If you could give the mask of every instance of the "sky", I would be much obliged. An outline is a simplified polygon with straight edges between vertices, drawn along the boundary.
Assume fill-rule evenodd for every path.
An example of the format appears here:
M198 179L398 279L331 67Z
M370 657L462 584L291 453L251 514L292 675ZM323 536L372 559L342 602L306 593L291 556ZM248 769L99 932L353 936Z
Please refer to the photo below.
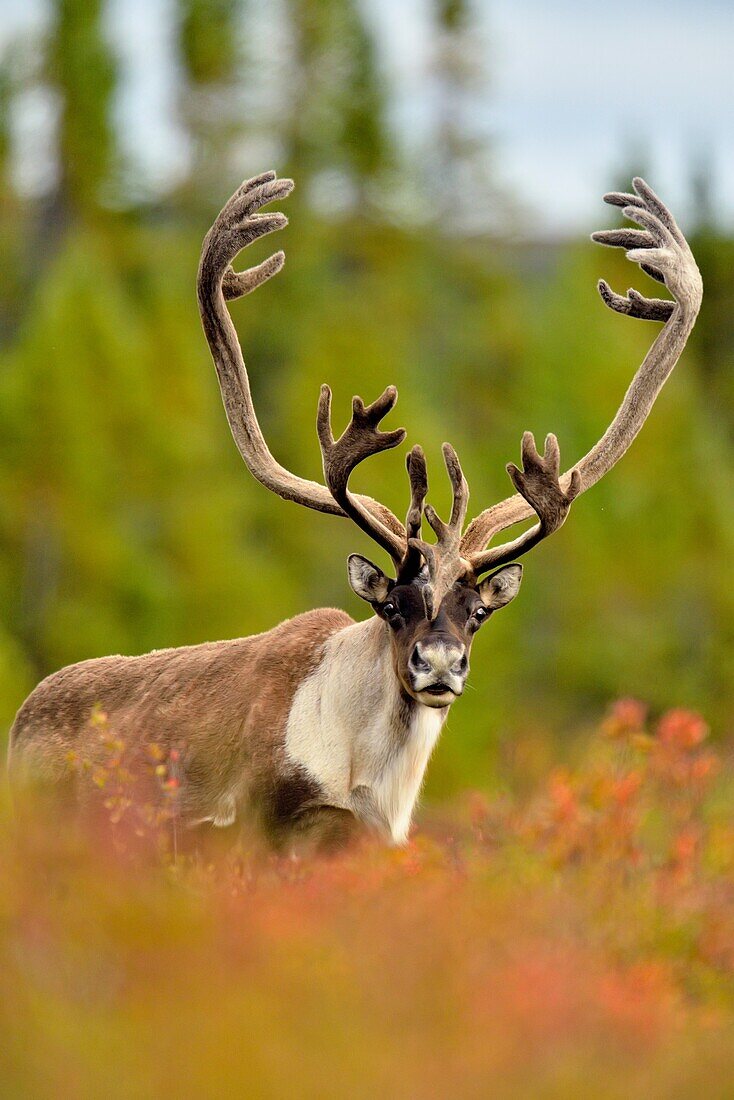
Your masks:
M734 228L734 2L730 0L640 0L634 5L572 0L476 0L481 22L478 49L485 55L491 78L486 94L474 105L473 125L492 137L500 179L533 213L535 226L551 233L587 228L604 212L599 196L617 182L623 166L643 172L681 217L691 216L688 187L693 166L703 162L710 172L720 220ZM187 154L174 119L174 68L170 40L170 0L109 0L109 27L122 61L126 80L118 111L126 146L154 182L163 186L181 172ZM426 131L431 108L428 0L363 0L364 12L378 35L384 78L394 93L393 122L399 133L416 138ZM30 188L44 172L37 136L48 123L48 104L27 100L18 124L20 147L25 150L23 173ZM0 0L0 51L15 33L42 24L44 0Z

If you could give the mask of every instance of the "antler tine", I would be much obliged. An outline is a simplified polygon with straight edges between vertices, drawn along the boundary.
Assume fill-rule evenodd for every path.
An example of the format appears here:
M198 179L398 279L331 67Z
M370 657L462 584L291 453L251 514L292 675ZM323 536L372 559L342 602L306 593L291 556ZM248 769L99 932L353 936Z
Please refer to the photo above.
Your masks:
M285 254L282 250L275 253L259 264L242 272L235 272L230 265L225 271L222 281L222 289L225 300L230 301L248 294L278 273L283 268L285 261Z
M287 197L293 189L293 180L276 178L276 172L270 171L242 182L223 208L204 239L198 275L197 287L202 323L215 365L227 417L236 445L249 470L264 486L283 498L318 511L342 516L346 515L325 485L299 477L278 463L269 450L256 416L246 368L235 329L225 302L248 294L282 269L284 261L284 252L277 252L259 264L242 272L235 272L230 264L241 250L262 236L286 227L288 220L282 213L258 213L261 207L275 200ZM361 506L404 545L405 533L403 525L385 506L367 496L358 498Z
M399 583L406 583L419 573L423 558L419 545L425 500L428 491L427 470L424 452L420 445L415 445L405 458L411 489L411 500L406 519L406 540L404 556L397 573Z
M442 446L442 453L453 491L452 509L449 522L451 528L461 534L468 507L469 495L469 488L455 449L446 441Z
M597 284L600 295L607 306L614 311L624 315L632 316L641 319L664 322L669 319L675 308L675 302L668 300L647 298L632 288L628 289L626 297L615 293L604 279L600 279Z
M668 254L660 259L671 259L671 251L683 248L689 253L686 241L673 216L652 189L638 176L632 182L636 193L610 192L603 197L607 203L621 207L624 216L643 228L596 231L590 235L593 241L609 246L625 248L629 258L639 263L642 270L655 280L665 283L665 273L653 263L662 248ZM670 300L646 298L631 288L625 297L614 293L605 280L599 280L598 289L605 304L614 311L640 319L665 322L672 316L677 304Z
M408 539L419 537L421 529L424 505L428 489L427 470L424 452L420 445L415 445L407 455L406 463L411 489L411 500L406 519L406 533Z
M260 237L288 226L288 218L282 213L257 214L261 206L287 197L295 186L291 179L277 180L275 172L268 172L243 183L231 197L220 212L205 239L204 248L209 260L222 268L222 290L226 300L232 300L249 293L283 268L285 257L281 250L261 263L240 273L234 272L230 262L239 251Z
M371 405L366 406L359 396L353 398L351 420L338 440L334 440L331 424L331 389L323 384L319 400L317 426L326 483L335 500L349 517L367 534L391 555L397 567L401 567L406 551L405 534L397 535L363 504L362 499L349 491L348 484L351 473L358 464L370 456L399 445L407 435L403 428L387 432L378 431L378 425L397 402L397 389L390 385Z
M506 563L525 553L559 528L565 521L572 502L581 490L581 478L578 469L571 471L568 488L564 491L559 481L560 465L560 453L557 439L552 433L546 436L543 456L538 454L533 433L525 432L522 439L522 471L513 463L507 464L507 471L516 489L532 508L538 518L538 523L512 541L490 549L466 553L474 574L478 576L492 568Z
M452 506L449 522L445 523L430 504L425 506L425 516L436 536L436 544L431 544L418 537L409 537L409 553L422 556L428 568L430 583L425 592L426 606L430 614L439 606L444 592L459 576L467 571L467 564L460 554L461 534L468 504L469 490L456 452L450 444L444 443L442 449L444 460L452 487Z
M439 546L446 548L454 545L458 546L468 505L469 493L468 485L455 450L449 443L443 443L442 448L443 458L452 487L452 507L449 522L444 523L431 505L426 505L425 512L426 518L437 537Z

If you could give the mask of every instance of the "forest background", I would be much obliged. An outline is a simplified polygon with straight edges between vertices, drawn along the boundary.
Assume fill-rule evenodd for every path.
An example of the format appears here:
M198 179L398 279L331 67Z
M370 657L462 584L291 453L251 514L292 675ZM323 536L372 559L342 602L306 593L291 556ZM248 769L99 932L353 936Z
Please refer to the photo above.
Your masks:
M131 158L117 107L125 77L101 0L49 0L42 32L6 39L0 73L0 741L25 694L48 672L80 659L249 634L313 606L334 605L366 615L345 581L348 552L374 550L354 526L280 502L251 479L232 445L197 311L194 286L200 242L218 208L242 178L272 167L298 182L286 208L292 224L273 244L287 251L286 271L254 296L232 306L266 437L279 460L303 476L320 477L314 413L321 382L333 385L337 427L354 392L370 399L392 382L402 395L394 420L427 449L434 502L445 508L448 492L439 457L444 438L458 447L477 511L510 492L504 463L517 459L522 430L557 433L566 466L586 452L606 426L657 328L611 314L596 295L597 276L646 291L646 277L578 232L545 231L503 180L502 148L475 119L492 92L493 48L478 31L476 6L462 0L439 0L428 6L428 121L423 140L411 143L398 125L369 7L352 0L282 0L264 7L245 0L172 0L167 9L175 76L175 114L186 153L164 187ZM620 694L644 698L656 712L678 705L701 710L721 740L734 733L729 691L734 675L734 512L734 244L720 215L711 167L698 149L691 158L685 228L705 279L705 305L684 358L630 454L608 478L575 505L569 524L528 560L521 598L479 637L474 652L471 689L454 709L430 773L428 795L443 798L469 785L492 791L511 774L536 776L563 757ZM51 129L37 145L35 186L25 187L17 169L17 111L36 94L53 104ZM408 503L402 455L393 452L368 464L354 482L401 514ZM649 170L644 153L609 166L609 190ZM573 205L575 178L548 179L549 205ZM588 230L615 225L614 212L600 203Z

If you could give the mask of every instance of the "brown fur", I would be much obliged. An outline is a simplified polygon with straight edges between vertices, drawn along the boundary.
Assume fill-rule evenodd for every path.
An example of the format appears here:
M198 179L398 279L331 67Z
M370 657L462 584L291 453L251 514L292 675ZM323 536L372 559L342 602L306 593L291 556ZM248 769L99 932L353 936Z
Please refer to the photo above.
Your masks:
M168 752L175 747L181 754L181 812L183 820L192 823L212 815L224 792L232 792L239 812L245 804L256 807L267 825L280 832L307 807L318 804L318 789L285 760L283 745L285 725L294 693L301 681L318 666L324 641L353 621L344 611L320 608L287 621L265 633L247 638L157 651L138 657L114 656L80 662L47 677L20 708L10 733L9 770L16 783L31 775L57 783L71 776L70 751L93 762L99 757L100 730L89 721L97 706L107 715L110 730L140 751L151 742Z

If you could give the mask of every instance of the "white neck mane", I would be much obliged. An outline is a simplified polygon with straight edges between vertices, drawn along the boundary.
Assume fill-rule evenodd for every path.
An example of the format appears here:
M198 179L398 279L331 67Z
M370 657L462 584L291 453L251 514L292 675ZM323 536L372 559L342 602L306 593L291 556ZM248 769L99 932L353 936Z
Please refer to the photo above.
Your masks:
M326 642L322 663L300 686L294 698L286 729L286 752L291 759L305 769L323 789L326 803L348 809L382 829L396 845L406 842L414 809L426 768L449 708L429 708L405 698L392 665L390 641L384 622L376 618L342 629Z

